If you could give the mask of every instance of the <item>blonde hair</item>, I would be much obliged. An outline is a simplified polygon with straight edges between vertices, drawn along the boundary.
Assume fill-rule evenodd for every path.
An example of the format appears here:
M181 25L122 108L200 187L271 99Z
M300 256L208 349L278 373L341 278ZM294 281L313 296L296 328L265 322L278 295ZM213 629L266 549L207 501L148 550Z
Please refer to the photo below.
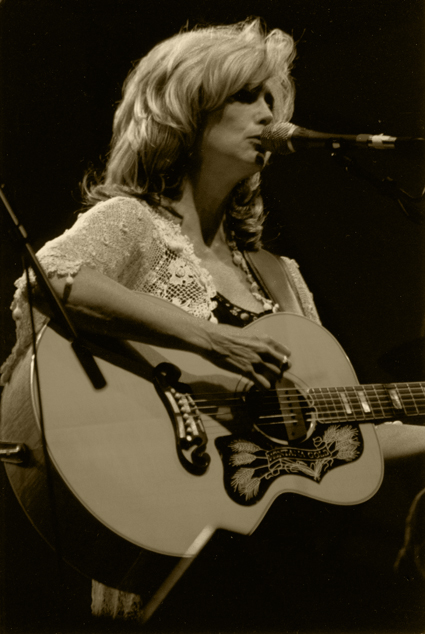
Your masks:
M258 86L268 80L275 100L274 113L278 120L290 120L293 111L294 87L289 71L296 51L292 37L278 29L267 32L260 19L256 18L232 25L198 27L191 31L182 32L156 45L133 69L124 83L122 100L115 113L111 148L103 182L86 189L86 199L89 204L117 195L131 195L158 201L161 194L170 198L179 197L182 181L188 170L191 154L207 114L223 106L230 97L246 86ZM259 195L259 176L256 176L236 186L229 210L233 217L236 230L241 222L251 224L250 234L262 215L262 204Z

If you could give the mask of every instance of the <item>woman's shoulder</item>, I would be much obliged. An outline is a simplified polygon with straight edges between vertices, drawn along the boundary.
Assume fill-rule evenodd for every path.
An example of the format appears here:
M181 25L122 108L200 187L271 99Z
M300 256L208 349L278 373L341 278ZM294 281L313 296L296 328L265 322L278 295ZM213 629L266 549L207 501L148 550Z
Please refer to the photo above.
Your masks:
M131 196L119 195L98 202L86 210L79 213L76 221L70 233L84 231L100 233L104 231L113 232L119 230L131 236L131 234L138 234L140 231L147 232L155 226L155 209L144 200Z
M80 217L96 214L134 214L142 216L152 214L155 209L144 200L131 196L119 195L98 202L80 215Z
M288 269L293 273L295 272L295 274L299 273L300 269L298 262L294 259L290 257L281 255L280 257L283 262Z
M156 204L135 196L118 195L96 203L86 211L79 214L79 219L90 219L94 217L104 218L106 222L108 219L116 221L118 219L133 221L142 222L155 225L162 224L162 220L169 221L173 224L180 224L181 219L173 213L171 209L160 202Z

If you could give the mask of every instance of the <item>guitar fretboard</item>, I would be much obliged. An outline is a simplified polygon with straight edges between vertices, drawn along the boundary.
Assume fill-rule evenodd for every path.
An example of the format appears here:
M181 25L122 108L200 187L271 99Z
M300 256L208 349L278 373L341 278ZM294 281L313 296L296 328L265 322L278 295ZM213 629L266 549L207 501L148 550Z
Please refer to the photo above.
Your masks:
M309 396L313 397L314 404L322 422L331 422L357 420L376 420L391 419L400 415L411 416L425 414L425 382L415 382L413 383L375 384L343 387L313 388L309 391Z

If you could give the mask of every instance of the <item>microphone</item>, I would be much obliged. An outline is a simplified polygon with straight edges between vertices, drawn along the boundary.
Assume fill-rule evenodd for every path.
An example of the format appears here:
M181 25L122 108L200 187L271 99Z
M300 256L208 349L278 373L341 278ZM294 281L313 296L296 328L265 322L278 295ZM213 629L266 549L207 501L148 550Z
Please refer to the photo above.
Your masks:
M266 126L261 135L261 145L265 150L284 155L307 149L326 148L332 150L350 147L381 150L395 150L423 152L425 147L425 139L412 137L397 137L380 134L376 135L370 134L346 135L312 131L288 122L282 122Z

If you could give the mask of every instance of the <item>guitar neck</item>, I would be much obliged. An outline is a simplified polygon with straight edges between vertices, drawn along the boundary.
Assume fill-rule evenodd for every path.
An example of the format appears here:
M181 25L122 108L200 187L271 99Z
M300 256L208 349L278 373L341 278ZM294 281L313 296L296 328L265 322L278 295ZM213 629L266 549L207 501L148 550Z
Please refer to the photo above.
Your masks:
M309 395L313 398L314 404L320 416L321 421L327 423L333 423L337 421L362 420L381 420L392 419L399 416L413 416L425 414L425 382L408 383L376 384L343 387L315 388L309 390Z

